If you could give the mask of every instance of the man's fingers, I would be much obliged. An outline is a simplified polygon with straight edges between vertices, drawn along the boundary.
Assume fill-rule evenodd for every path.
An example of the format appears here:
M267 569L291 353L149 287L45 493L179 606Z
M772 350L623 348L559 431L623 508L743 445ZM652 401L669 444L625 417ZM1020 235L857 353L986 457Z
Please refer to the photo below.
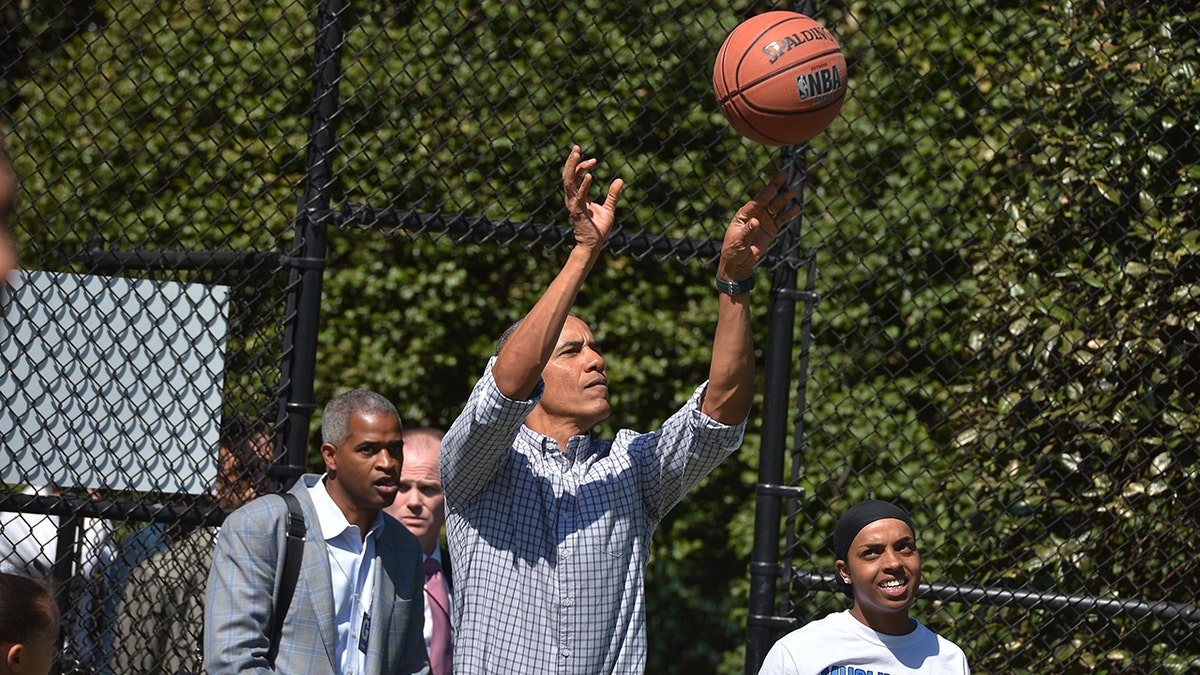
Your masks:
M578 145L574 145L569 153L563 168L563 183L569 185L576 175L576 168L580 162L581 150Z
M593 182L593 176L589 173L584 173L577 189L576 198L586 200Z
M793 187L781 192L787 177L786 172L779 172L769 182L754 198L754 203L765 209L774 219L783 208L793 201L798 194L797 189Z
M581 174L586 172L593 168L598 164L598 160L594 158L590 158L579 162L575 170L576 175Z
M604 206L607 210L614 211L619 201L620 195L623 189L624 184L623 179L617 178L610 184Z

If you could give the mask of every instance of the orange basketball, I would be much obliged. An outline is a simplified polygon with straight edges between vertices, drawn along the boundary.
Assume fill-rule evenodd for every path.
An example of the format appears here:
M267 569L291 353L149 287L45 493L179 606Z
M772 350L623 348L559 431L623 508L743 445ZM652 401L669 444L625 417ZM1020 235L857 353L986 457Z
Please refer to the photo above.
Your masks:
M842 107L847 85L846 63L837 40L825 27L808 16L790 11L770 11L744 21L730 33L717 55L713 75L714 90L723 114L740 134L753 141L772 146L783 146L807 142L828 127Z

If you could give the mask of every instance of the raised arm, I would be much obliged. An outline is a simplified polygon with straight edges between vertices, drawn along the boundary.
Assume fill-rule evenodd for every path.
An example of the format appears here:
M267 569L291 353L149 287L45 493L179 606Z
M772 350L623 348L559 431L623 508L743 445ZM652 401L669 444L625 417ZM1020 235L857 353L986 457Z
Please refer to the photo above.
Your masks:
M566 203L574 231L575 243L563 268L504 344L493 367L493 376L499 391L512 400L524 400L533 393L579 291L599 256L612 227L623 181L617 178L610 185L603 204L590 202L588 194L593 182L591 171L598 163L594 158L584 160L579 146L574 145L564 165L562 176Z
M798 214L801 207L791 203L796 195L795 189L783 191L786 173L780 173L760 192L736 212L724 237L717 272L718 282L734 282L732 292L720 292L717 324L714 339L708 386L701 407L703 412L719 422L727 424L738 424L748 416L753 397L754 375L754 349L750 322L749 295L744 283L752 280L753 270L782 226Z

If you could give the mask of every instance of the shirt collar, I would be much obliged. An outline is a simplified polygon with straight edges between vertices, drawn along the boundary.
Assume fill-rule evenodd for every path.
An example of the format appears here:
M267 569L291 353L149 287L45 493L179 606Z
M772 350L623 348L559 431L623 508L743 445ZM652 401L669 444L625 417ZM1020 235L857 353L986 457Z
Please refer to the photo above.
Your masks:
M320 526L322 534L327 541L332 541L344 536L349 532L349 538L357 542L362 540L362 536L357 526L349 523L346 517L328 493L325 483L325 477L323 474L310 489L310 493ZM382 510L375 517L366 535L370 537L374 536L383 526Z
M563 451L554 440L535 431L523 425L518 435L521 442L517 446L524 445L535 456L561 464L565 467L569 467L581 461L587 460L594 452L597 446L590 433L574 436L569 439L567 448Z

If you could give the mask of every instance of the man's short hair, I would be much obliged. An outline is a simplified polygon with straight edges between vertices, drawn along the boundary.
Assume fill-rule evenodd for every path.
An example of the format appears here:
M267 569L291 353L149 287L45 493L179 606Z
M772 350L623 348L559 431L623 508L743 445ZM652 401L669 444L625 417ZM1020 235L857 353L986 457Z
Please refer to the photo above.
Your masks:
M340 448L349 435L349 419L351 415L391 415L399 419L399 414L395 406L382 395L366 389L355 389L336 396L325 407L321 421L322 442L331 444Z
M52 617L50 608L54 601L53 595L46 583L23 575L0 572L0 643L27 644L52 629Z
M440 429L432 427L415 427L413 428L407 428L403 430L402 435L406 442L410 439L423 437L428 438L440 443L445 436L445 432Z
M522 322L524 319L519 319L508 327L500 336L496 342L493 354L493 356L498 356L502 348Z

